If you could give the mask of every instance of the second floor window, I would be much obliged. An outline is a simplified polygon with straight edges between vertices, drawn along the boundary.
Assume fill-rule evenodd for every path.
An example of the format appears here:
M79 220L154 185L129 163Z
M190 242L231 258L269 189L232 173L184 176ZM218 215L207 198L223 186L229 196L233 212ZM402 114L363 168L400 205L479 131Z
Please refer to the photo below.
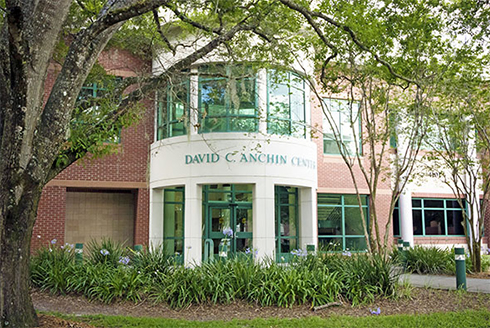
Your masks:
M340 144L343 149L345 154L352 156L357 152L361 153L360 130L359 107L359 103L347 100L326 98L324 101L326 106L326 110L330 112L331 123L324 114L323 121L323 143L324 153L336 155L341 154ZM337 136L333 131L337 131Z

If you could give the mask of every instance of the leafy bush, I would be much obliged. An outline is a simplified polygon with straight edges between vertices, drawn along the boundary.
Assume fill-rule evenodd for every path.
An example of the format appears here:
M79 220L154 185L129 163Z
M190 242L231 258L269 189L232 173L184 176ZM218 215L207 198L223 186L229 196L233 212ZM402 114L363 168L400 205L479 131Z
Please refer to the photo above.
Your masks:
M31 260L30 267L31 282L35 286L52 293L64 293L68 291L67 277L71 276L75 268L74 254L73 245L56 246L54 241L49 247L44 247L38 250Z
M416 245L405 252L406 260L406 266L407 270L421 274L447 274L454 273L454 253L447 249L442 249L435 247L425 247Z
M392 296L395 292L398 278L392 274L392 261L376 255L358 254L326 254L312 255L301 251L291 257L292 262L287 265L277 263L271 259L259 262L255 261L253 256L236 256L225 261L216 260L191 267L180 266L160 248L150 248L138 253L130 251L117 244L107 240L99 244L93 242L89 247L89 260L80 265L75 264L73 251L54 247L41 250L32 260L32 278L33 284L45 290L58 293L78 293L91 299L109 303L117 299L136 301L148 297L156 302L164 302L177 309L191 304L220 303L228 303L238 299L254 302L264 306L282 306L287 307L297 304L310 303L315 306L342 299L358 304L371 301L378 296Z
M121 243L115 242L110 239L103 239L100 243L94 240L87 244L87 251L86 253L90 261L94 264L98 264L98 263L110 265L114 267L117 267L122 258L128 256L129 250Z
M481 262L481 267L483 272L485 272L489 270L490 268L490 255L482 255Z

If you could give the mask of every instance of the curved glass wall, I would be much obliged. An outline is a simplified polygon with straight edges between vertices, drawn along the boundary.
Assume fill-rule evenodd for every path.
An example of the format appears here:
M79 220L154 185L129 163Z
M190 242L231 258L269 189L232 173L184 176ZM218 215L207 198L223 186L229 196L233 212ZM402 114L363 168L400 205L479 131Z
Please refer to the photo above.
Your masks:
M286 135L301 138L306 138L306 83L299 75L289 72L269 71L267 75L267 81L261 81L267 86L266 99L259 99L257 85L258 77L255 70L251 66L243 65L229 65L215 64L201 66L192 73L196 78L186 77L179 83L174 83L163 92L160 92L157 110L157 140L188 134L190 125L199 127L196 133L225 132L259 132L259 108L267 108L267 132L264 125L260 132L279 135ZM198 113L193 113L190 104L196 104Z
M187 134L189 111L189 102L190 98L189 87L189 80L169 86L165 92L159 94L159 98L157 112L157 140Z
M291 135L296 137L305 138L306 134L305 81L297 74L289 72L270 71L268 75L268 133L282 135Z
M256 132L258 129L258 110L255 73L250 67L244 66L234 66L215 65L211 66L203 66L199 68L199 99L200 133L215 132L230 132L234 131L243 132Z

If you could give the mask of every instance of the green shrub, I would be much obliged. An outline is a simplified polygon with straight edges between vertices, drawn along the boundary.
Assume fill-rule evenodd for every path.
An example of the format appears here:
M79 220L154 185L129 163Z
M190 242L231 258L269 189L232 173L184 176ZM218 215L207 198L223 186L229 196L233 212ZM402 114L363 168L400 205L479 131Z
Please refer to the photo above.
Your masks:
M435 247L425 247L416 245L405 252L406 260L406 266L407 270L421 274L449 274L454 273L455 262L454 257L454 252L448 249L442 249Z
M68 288L67 278L71 276L75 268L74 254L73 245L56 246L54 241L53 244L48 247L44 247L40 249L31 257L30 268L31 281L34 286L52 293L66 293Z
M103 238L100 243L94 240L87 244L87 254L89 261L94 264L98 264L98 263L110 265L116 268L120 263L121 259L129 255L129 250L121 243L113 241L110 239Z
M271 259L259 262L254 261L253 256L236 256L225 261L216 260L191 267L180 266L160 248L145 250L139 253L131 252L131 260L127 254L128 250L117 244L107 240L99 244L92 242L88 248L88 260L82 265L75 264L73 251L56 247L41 250L32 260L31 270L33 284L51 292L74 293L84 295L90 299L109 303L117 299L136 301L148 297L156 302L165 302L175 308L181 308L191 304L220 303L228 303L239 299L257 303L263 306L287 306L309 303L315 306L342 299L350 300L354 305L371 301L378 296L392 296L395 292L398 278L392 274L392 261L376 255L343 253L311 255L304 252L297 252L288 265L277 263Z
M163 272L167 270L172 267L175 263L174 257L167 255L163 245L159 247L152 247L154 246L146 247L144 250L140 252L131 251L131 265L143 274L151 275L156 272Z
M481 262L481 267L483 272L485 272L489 270L490 268L490 255L482 255Z

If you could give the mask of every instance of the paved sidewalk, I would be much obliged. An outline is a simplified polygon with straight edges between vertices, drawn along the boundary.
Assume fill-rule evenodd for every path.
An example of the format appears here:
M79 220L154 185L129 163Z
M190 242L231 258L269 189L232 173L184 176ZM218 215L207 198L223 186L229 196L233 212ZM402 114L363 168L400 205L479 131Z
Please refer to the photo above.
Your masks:
M412 286L419 287L427 287L439 289L443 289L456 290L456 277L454 276L423 275L413 274L402 274L399 280L409 282ZM467 287L467 291L471 292L490 293L490 279L486 279L466 278Z

